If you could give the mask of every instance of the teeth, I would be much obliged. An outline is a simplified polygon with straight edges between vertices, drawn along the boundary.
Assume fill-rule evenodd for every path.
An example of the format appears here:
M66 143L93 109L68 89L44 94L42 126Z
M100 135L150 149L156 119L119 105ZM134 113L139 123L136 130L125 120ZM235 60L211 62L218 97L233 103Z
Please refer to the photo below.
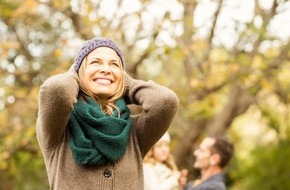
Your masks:
M98 79L95 81L101 84L111 84L111 81L107 79Z

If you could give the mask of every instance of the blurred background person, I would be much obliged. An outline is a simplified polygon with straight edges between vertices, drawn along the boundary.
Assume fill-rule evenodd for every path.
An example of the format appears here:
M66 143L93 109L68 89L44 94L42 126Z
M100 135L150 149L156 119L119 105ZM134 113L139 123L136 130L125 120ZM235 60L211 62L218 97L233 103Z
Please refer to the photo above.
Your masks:
M157 143L153 146L144 159L143 163L144 177L144 190L179 190L183 189L187 182L187 170L184 169L179 172L172 154L170 152L170 140L171 142L170 136L168 132L166 132Z
M195 159L194 168L200 170L200 177L194 181L190 181L185 187L184 190L226 190L226 185L224 173L225 168L229 163L234 153L234 145L224 139L220 138L210 137L206 137L201 143L197 149L193 152Z

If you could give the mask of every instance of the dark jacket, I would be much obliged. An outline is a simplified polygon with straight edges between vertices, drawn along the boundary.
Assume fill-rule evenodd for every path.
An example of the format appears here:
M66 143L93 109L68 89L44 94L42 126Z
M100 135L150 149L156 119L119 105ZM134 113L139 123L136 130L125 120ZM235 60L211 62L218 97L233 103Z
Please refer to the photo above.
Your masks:
M195 187L193 187L194 181L190 181L185 187L184 190L226 190L225 179L224 174L220 173L213 176L204 181Z

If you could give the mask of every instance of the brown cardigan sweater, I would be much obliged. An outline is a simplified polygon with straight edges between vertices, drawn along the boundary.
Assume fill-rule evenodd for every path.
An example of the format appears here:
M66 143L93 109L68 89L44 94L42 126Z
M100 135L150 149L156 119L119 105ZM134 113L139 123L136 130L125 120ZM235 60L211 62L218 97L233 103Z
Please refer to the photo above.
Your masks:
M135 80L126 75L126 80L129 102L142 106L143 112L139 115L132 117L132 125L129 143L125 154L118 162L95 166L86 166L78 165L73 158L71 150L69 146L69 131L66 126L71 112L75 103L76 103L79 90L79 80L77 74L71 70L65 73L53 76L48 79L41 85L39 95L39 109L36 127L38 141L43 154L49 181L50 189L57 190L143 190L143 174L142 159L150 149L166 131L170 125L178 109L178 99L175 93L168 88L158 85L151 81L146 82L141 80Z

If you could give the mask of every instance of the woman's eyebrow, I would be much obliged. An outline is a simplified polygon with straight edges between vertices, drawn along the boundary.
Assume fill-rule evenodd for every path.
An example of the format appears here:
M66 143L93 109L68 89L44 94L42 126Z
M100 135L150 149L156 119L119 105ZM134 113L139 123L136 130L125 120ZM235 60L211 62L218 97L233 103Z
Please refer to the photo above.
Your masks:
M110 61L119 62L118 59L112 58L111 57Z
M95 60L100 61L103 59L98 57L94 57L92 58L91 58L87 61L94 61ZM118 59L113 59L115 58L108 60L111 62L119 62Z
M95 57L91 58L90 57L89 61L96 60L101 60L101 58Z

